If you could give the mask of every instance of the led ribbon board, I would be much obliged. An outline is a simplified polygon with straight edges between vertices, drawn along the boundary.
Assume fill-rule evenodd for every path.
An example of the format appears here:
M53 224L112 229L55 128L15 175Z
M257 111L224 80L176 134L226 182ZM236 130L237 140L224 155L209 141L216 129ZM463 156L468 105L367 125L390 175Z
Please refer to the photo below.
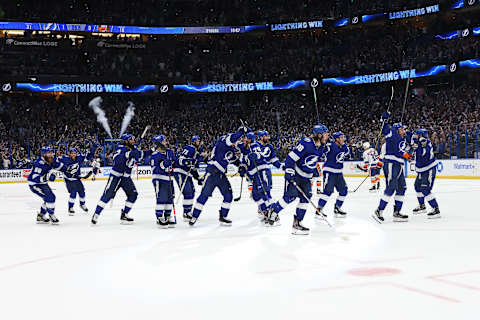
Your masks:
M24 30L47 31L61 31L66 32L70 31L94 33L110 33L143 34L213 34L236 33L244 33L258 30L267 29L267 25L234 26L208 27L151 27L129 26L105 25L79 24L52 23L10 22L0 22L0 30Z
M419 72L415 69L405 70L400 70L382 73L373 74L348 77L324 78L322 81L323 84L341 85L354 85L375 83L379 83L411 78L427 77L436 75L447 70L447 65L438 65L440 66L435 66L425 71Z
M155 91L156 87L155 85L142 85L134 87L127 87L122 84L88 84L82 83L60 84L46 84L24 83L16 83L16 90L23 90L35 92L47 92L70 93L140 93L151 92Z
M207 84L199 85L191 84L173 85L173 90L180 91L195 93L214 93L237 92L267 91L280 90L288 90L298 88L306 85L307 82L304 80L299 80L295 81L292 81L286 84L276 84L273 82L260 82L238 83L216 84Z

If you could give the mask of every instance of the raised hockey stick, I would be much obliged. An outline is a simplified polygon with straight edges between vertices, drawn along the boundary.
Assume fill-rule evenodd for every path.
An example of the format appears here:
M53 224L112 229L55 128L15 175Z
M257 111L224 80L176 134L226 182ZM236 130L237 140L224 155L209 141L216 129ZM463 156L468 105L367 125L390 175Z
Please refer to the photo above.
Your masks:
M382 121L381 124L380 131L376 139L374 149L377 150L378 144L380 140L382 133L382 128L385 121ZM391 90L391 95L389 103L387 107L387 112L389 112L391 106L393 101L394 93L394 88L392 85ZM364 179L351 193L353 193L357 191L363 184L368 178L369 176L368 174Z
M310 198L308 198L301 188L300 188L296 182L292 180L291 182L302 195L305 199L309 201L309 202L319 215L322 219L324 221L328 224L329 227L333 228L333 227L330 223L323 215L321 212L315 205Z
M316 92L316 87L317 87L319 82L318 81L316 78L313 78L311 82L311 88L312 86L314 100L316 113L317 121L318 124L320 122L319 115L318 104Z

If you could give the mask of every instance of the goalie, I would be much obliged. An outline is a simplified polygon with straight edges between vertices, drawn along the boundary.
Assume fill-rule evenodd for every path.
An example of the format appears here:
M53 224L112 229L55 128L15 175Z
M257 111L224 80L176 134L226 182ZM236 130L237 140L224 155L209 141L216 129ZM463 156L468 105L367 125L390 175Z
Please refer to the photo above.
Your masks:
M357 163L357 168L369 174L371 180L372 186L368 191L373 192L380 190L380 177L379 179L380 171L381 167L382 169L383 164L380 160L378 153L375 149L370 147L370 142L364 142L363 147L364 151L362 156L364 161L363 167Z

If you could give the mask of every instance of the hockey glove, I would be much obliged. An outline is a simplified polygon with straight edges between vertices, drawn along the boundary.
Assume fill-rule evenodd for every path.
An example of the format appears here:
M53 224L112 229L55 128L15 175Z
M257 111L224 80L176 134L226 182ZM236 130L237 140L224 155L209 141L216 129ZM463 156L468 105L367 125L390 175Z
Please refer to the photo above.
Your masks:
M55 173L51 173L51 174L48 179L51 183L52 182L55 181L56 177Z
M295 170L292 168L287 168L285 171L285 180L289 181L289 182L293 180L295 176Z
M378 161L376 165L377 168L380 169L383 167L383 162L379 161Z
M409 153L404 153L403 156L407 161L410 161L412 159L413 155Z
M244 177L246 173L247 169L246 165L243 164L239 166L238 171L239 175L242 177Z
M390 116L390 113L386 111L382 113L381 117L381 121L385 121L389 120Z

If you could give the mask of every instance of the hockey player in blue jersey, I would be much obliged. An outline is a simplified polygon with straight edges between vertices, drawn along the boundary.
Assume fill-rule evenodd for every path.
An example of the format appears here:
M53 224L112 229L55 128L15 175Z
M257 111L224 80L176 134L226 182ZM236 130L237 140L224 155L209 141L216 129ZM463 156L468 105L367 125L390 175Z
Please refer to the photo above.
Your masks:
M270 142L270 134L266 131L261 130L257 134L258 138L258 142L263 146L262 152L262 156L269 165L265 172L266 172L267 176L267 191L271 199L272 180L272 176L271 165L275 167L284 171L285 167L279 160L276 154L275 150L273 146Z
M415 163L417 175L415 182L415 190L417 194L417 198L420 205L412 211L415 214L425 213L426 211L425 200L429 203L433 210L426 215L430 219L441 218L438 204L432 191L436 175L436 160L434 154L432 143L428 138L428 131L425 129L418 129L416 132L416 137L412 138L415 152Z
M294 149L288 155L285 162L285 179L287 183L287 188L282 198L277 202L273 204L268 217L268 222L273 225L279 212L296 199L299 198L299 202L296 209L296 213L294 217L293 224L292 234L300 234L304 235L309 234L309 228L305 227L302 222L304 218L308 205L309 201L312 196L311 183L310 179L313 177L313 173L316 169L316 164L323 157L324 147L328 138L328 128L321 124L313 126L313 136L301 139ZM305 198L297 189L296 184L308 198Z
M117 191L121 188L127 196L124 208L121 211L121 215L120 219L122 224L131 224L135 220L128 215L128 214L137 198L138 193L131 177L132 168L134 167L137 161L150 155L152 151L140 151L135 146L135 140L133 135L125 133L121 138L123 142L123 146L119 147L113 158L113 164L107 184L99 202L98 203L91 220L92 224L96 224L101 213L108 202L113 199Z
M175 160L174 155L172 150L167 148L167 141L164 135L156 135L152 140L155 145L156 149L150 157L150 162L152 169L152 182L154 186L156 198L156 203L155 212L157 220L157 225L163 228L171 228L175 227L175 221L172 213L174 194L174 188L172 176L173 164Z
M70 196L68 203L68 209L69 215L74 215L75 212L73 208L77 194L78 194L80 202L80 207L85 213L89 211L85 204L85 189L81 179L85 179L91 176L92 172L90 171L87 175L81 176L81 169L82 165L86 159L90 161L93 157L96 147L94 144L92 147L86 155L79 154L76 148L70 148L68 155L65 155L59 158L59 161L64 165L65 169L64 179L66 184L67 190Z
M193 205L195 193L195 189L193 179L194 177L198 182L199 178L198 168L201 157L199 150L201 143L200 136L193 136L191 140L191 144L184 147L181 154L177 158L174 164L174 177L183 196L183 217L186 222L190 220L191 216L191 212Z
M326 158L326 161L323 168L324 191L319 195L318 207L321 214L315 211L315 218L323 220L326 215L322 212L330 196L333 192L335 188L339 194L336 200L334 211L335 218L346 218L347 213L341 209L348 191L348 189L343 174L343 163L345 159L350 153L349 149L345 143L346 137L341 131L333 133L332 137L334 141L327 143L324 149L324 154Z
M215 188L219 188L223 198L223 202L220 209L219 216L220 225L229 226L233 223L227 218L233 198L231 185L226 175L228 165L236 163L238 165L238 159L236 155L237 150L236 144L243 136L243 143L246 140L245 135L252 130L243 125L237 132L228 134L225 136L220 137L213 150L207 165L206 174L204 178L204 184L200 194L197 198L194 207L193 213L189 223L192 227L196 223L202 211L205 204Z
M390 117L389 112L383 112L381 119L383 121L382 134L385 137L386 145L383 170L386 182L386 187L378 207L372 216L376 221L380 223L384 222L383 212L391 197L395 194L395 201L393 217L393 222L401 222L408 221L408 215L404 215L400 213L403 205L404 196L406 191L406 184L404 172L404 160L412 160L412 155L409 151L409 144L404 124L398 123L393 124L391 128L387 121Z
M242 155L241 160L242 164L239 168L239 172L242 177L246 174L249 180L252 184L252 198L257 204L261 213L262 222L267 217L268 213L267 209L269 208L271 200L270 190L268 178L269 165L264 154L265 149L263 145L255 141L256 138L253 132L246 133L246 139L245 143L240 143L238 146ZM280 225L277 220L277 225Z
M64 165L57 161L56 157L53 156L53 150L49 147L41 147L41 155L34 163L30 173L27 179L28 180L29 188L32 192L42 198L43 202L41 206L40 211L37 216L37 223L44 224L51 222L53 224L58 224L59 220L55 215L55 202L56 198L48 184L48 181L54 181L56 175L52 173L49 177L49 172L53 169L63 171Z

